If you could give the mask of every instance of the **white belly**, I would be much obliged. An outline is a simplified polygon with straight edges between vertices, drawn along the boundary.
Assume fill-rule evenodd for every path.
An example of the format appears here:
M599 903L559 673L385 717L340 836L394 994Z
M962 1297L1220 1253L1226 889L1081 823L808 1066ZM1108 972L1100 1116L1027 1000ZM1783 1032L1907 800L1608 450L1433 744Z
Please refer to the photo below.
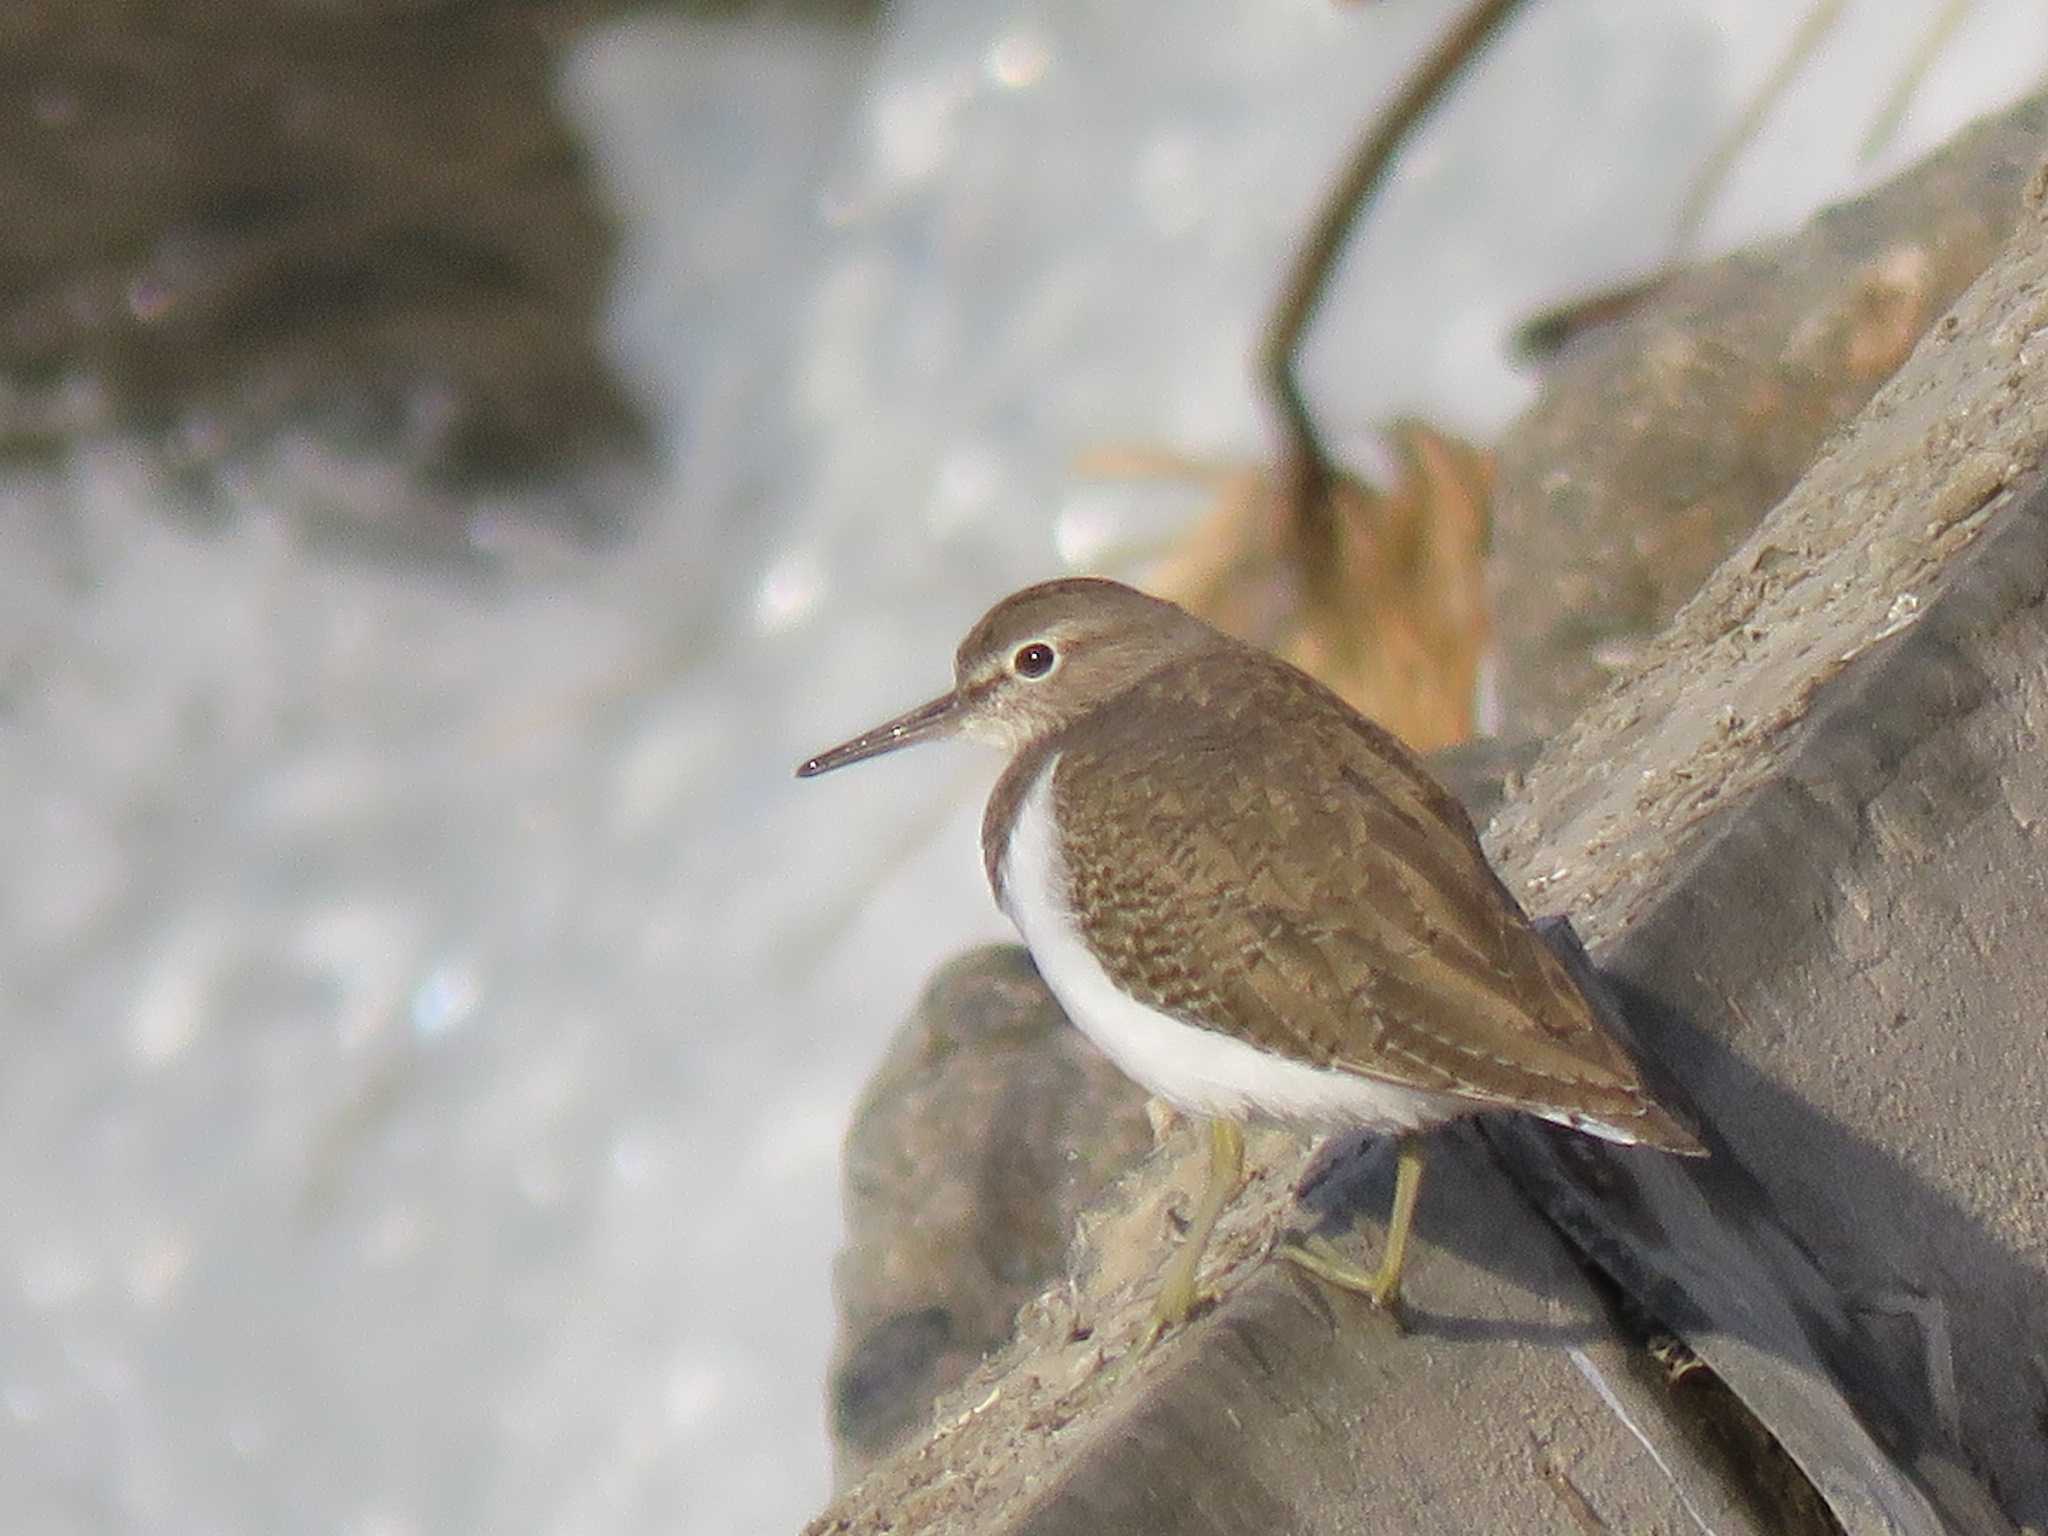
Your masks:
M1050 819L1054 756L1022 799L1003 865L1004 904L1048 985L1074 1023L1123 1071L1155 1095L1192 1114L1236 1119L1261 1118L1333 1127L1362 1127L1385 1131L1421 1129L1483 1106L1457 1097L1406 1088L1340 1070L1317 1067L1255 1047L1223 1033L1188 1024L1132 999L1116 987L1083 940L1066 901L1067 883Z

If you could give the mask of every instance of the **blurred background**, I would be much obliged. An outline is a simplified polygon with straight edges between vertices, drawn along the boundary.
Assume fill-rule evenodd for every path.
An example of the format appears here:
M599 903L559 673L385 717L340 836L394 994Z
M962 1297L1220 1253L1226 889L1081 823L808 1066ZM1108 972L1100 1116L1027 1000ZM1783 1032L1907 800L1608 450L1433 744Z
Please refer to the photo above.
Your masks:
M1003 936L973 845L992 760L949 748L798 786L796 760L946 685L959 632L1005 590L1068 569L1142 576L1209 508L1203 484L1109 477L1086 467L1134 450L1248 465L1273 451L1248 360L1291 249L1360 126L1454 13L1445 0L898 0L880 5L641 7L584 0L24 1L0 15L0 915L0 1464L8 1529L24 1533L789 1532L823 1501L839 1146L858 1087L933 966L971 940ZM1543 306L1771 231L1901 167L2048 70L2048 4L1935 0L1534 0L1419 136L1352 250L1305 355L1306 386L1337 449L1370 473L1385 421L1413 414L1484 443L1531 397L1507 338ZM1687 236L1687 193L1815 10L1830 23ZM1867 146L1888 92L1946 26L1893 131Z

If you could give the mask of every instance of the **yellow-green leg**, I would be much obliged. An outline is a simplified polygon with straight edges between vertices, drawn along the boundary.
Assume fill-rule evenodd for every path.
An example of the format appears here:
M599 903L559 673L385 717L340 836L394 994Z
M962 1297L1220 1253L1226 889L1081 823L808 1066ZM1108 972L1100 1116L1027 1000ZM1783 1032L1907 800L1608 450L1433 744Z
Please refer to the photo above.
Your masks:
M1392 1313L1398 1309L1402 1271L1423 1169L1423 1153L1419 1137L1405 1134L1399 1140L1396 1184L1381 1263L1375 1271L1368 1271L1331 1252L1319 1252L1291 1242L1276 1249L1278 1255L1337 1287L1366 1295L1379 1307Z
M1146 1349L1166 1331L1185 1320L1197 1300L1197 1273L1206 1245L1221 1214L1235 1194L1243 1171L1243 1131L1237 1122L1222 1117L1210 1120L1210 1154L1205 1189L1180 1247L1167 1268L1151 1321L1137 1347Z

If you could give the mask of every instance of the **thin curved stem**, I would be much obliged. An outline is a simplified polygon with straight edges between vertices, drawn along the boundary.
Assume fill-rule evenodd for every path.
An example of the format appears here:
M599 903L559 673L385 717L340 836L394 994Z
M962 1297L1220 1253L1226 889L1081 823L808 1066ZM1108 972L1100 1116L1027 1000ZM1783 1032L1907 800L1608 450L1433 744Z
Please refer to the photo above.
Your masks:
M1525 0L1476 0L1440 39L1359 141L1324 201L1300 246L1267 322L1258 353L1258 372L1278 414L1283 438L1282 483L1301 530L1304 555L1318 557L1329 554L1335 530L1329 499L1335 475L1299 384L1296 367L1300 343L1323 297L1352 227L1381 186L1394 157L1468 61L1518 9Z

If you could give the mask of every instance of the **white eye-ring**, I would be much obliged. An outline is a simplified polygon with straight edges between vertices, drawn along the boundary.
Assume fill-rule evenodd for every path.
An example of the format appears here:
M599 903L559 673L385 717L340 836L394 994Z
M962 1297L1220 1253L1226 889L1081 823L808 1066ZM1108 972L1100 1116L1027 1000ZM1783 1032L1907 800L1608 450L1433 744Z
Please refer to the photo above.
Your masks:
M1043 641L1034 641L1019 648L1012 659L1012 669L1017 676L1029 680L1041 679L1050 673L1059 659L1053 647Z

